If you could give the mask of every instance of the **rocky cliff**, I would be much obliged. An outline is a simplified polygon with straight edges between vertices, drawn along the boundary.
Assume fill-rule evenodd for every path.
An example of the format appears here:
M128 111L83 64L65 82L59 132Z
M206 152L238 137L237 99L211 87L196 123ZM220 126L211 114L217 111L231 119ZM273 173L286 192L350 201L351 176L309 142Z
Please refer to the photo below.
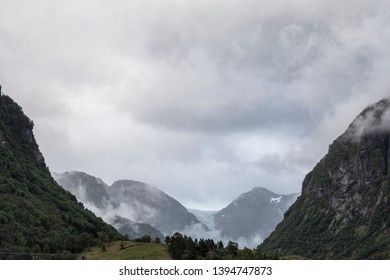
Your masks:
M349 259L390 258L390 178L389 170L390 102L387 98L366 108L352 123L347 130L330 145L328 153L305 178L302 187L302 194L286 213L284 219L260 247L263 251L282 254L299 255L310 258Z

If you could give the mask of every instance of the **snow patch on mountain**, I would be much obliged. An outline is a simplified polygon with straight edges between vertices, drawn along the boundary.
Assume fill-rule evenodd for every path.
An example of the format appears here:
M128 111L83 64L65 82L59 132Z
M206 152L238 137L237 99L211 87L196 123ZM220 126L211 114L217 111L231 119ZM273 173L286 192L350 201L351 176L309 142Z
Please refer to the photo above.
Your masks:
M270 201L270 203L280 203L282 198L282 196L278 197L275 198L273 196Z

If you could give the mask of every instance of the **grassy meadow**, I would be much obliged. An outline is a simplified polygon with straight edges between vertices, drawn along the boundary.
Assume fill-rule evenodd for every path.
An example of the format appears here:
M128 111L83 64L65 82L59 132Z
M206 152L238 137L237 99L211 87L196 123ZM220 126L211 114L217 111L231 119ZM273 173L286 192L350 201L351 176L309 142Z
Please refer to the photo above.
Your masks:
M163 244L151 243L145 243L129 241L115 241L104 243L104 248L100 246L91 247L87 249L80 254L80 258L84 257L88 260L170 260L171 258L167 250L167 246Z

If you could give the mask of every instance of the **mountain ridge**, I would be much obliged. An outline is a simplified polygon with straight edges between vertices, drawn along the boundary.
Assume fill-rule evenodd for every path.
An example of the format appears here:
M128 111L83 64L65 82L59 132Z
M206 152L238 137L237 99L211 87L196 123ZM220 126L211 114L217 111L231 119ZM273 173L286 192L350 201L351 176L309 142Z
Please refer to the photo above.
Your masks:
M156 229L156 232L160 232L164 234L172 234L177 231L183 231L186 227L190 227L195 224L202 224L199 220L175 199L166 194L157 188L139 181L123 179L116 181L110 186L106 184L100 179L82 172L74 171L73 172L55 173L54 177L62 187L78 195L80 200L91 206L95 212L105 212L106 215L105 220L115 224L119 228L125 228L124 226L114 222L114 216L118 216L128 219L132 223L147 224ZM96 198L87 192L90 190L93 191L95 187L104 190L100 192L101 196ZM130 223L126 222L128 230ZM111 216L106 216L109 211ZM104 183L99 184L100 181Z

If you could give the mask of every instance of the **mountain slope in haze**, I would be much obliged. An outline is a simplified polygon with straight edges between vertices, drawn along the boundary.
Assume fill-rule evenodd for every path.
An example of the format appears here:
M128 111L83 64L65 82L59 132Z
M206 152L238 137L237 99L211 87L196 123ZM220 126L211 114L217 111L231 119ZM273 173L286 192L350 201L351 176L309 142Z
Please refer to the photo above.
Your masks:
M149 224L156 228L163 233L168 234L172 234L176 231L182 231L187 227L189 227L195 224L200 224L201 222L181 204L176 200L158 189L141 182L129 180L121 180L113 183L111 187L108 190L111 201L115 203L120 203L119 210L121 206L125 210L132 211L131 216L136 221Z
M302 194L286 213L284 219L259 248L266 252L276 252L280 254L299 255L310 258L325 259L390 259L390 175L389 171L390 145L390 102L387 98L366 108L353 122L346 131L331 144L328 152L305 178L302 187Z
M13 259L18 258L25 259L32 258L32 254L41 258L67 258L84 250L87 246L97 244L103 240L109 240L121 238L118 232L98 218L90 211L85 209L83 205L76 200L75 196L64 190L52 178L33 135L33 122L23 113L22 108L9 97L1 94L0 99L0 192L1 196L0 205L0 259Z
M278 223L283 219L283 215L296 199L299 194L282 195L276 194L264 188L257 187L252 190L243 194L222 210L218 211L214 216L215 228L221 231L221 236L236 240L242 238L249 239L257 236L262 240L270 234L275 228Z
M108 222L113 223L116 216L128 219L133 223L137 223L148 224L163 234L170 235L177 231L182 231L193 225L202 223L198 219L176 200L158 189L141 182L129 180L122 180L114 182L112 186L108 186L101 180L87 174L80 172L66 172L61 174L55 172L54 176L58 183L68 190L74 193L85 204L91 206L91 210L100 215ZM95 187L98 191L99 195L93 192ZM116 223L114 224L118 227L124 228ZM146 228L139 225L139 228ZM142 237L142 231L140 233Z
M136 238L140 238L144 236L150 236L152 240L154 240L159 237L160 241L164 241L165 237L162 233L150 225L145 223L138 223L122 217L118 216L117 216L113 219L112 223L115 228L122 234L126 235L130 240L135 240Z
M111 224L122 234L133 240L148 234L153 239L157 238L164 239L162 233L148 224L143 223L139 223L123 217L115 215L112 211L114 205L118 206L118 203L112 203L110 200L110 196L107 191L109 186L100 179L82 172L66 172L62 174L53 172L52 175L59 185L76 196L78 200L83 202L86 207L102 218L107 222Z
M69 191L77 197L80 201L87 202L89 206L100 208L106 208L109 204L109 196L107 190L108 185L106 184L99 178L94 177L82 172L66 172L63 174L53 172L52 175L59 185L63 187Z

